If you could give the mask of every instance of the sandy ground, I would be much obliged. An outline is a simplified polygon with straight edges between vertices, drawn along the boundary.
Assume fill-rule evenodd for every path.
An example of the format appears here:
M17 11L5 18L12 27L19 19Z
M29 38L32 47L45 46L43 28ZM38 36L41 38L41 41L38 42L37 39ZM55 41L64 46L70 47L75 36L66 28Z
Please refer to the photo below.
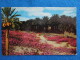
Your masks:
M39 36L37 33L37 37L40 37L41 40L40 41L41 43L45 43L53 45L55 47L66 47L67 46L67 42L59 43L61 44L56 43L56 41L51 41L47 40L44 36L43 38L43 35Z

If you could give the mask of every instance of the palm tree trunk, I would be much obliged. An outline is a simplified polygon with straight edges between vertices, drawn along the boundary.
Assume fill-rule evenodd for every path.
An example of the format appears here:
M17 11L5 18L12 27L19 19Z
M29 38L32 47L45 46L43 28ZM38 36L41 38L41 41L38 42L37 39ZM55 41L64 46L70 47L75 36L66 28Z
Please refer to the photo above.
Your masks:
M10 30L6 29L6 47L5 45L6 49L6 55L8 55L8 51L9 45L8 34L9 36L9 31Z

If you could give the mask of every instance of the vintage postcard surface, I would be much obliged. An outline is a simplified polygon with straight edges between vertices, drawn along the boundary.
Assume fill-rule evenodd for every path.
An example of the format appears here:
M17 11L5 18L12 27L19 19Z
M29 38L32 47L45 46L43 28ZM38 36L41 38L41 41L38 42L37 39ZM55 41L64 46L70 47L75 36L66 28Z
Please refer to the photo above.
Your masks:
M2 18L2 54L5 55L76 55L76 47L77 49L76 44L76 8L74 7L3 7L1 8Z

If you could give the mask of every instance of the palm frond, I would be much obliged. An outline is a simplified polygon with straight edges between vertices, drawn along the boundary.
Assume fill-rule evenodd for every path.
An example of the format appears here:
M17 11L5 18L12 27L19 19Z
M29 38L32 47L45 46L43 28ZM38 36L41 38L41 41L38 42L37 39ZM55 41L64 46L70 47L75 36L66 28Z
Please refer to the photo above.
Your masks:
M15 9L12 9L11 13L9 14L12 15L14 13Z
M2 11L6 17L9 17L10 15L11 7L4 7L6 8L2 8Z
M17 14L18 15L15 14L14 15L10 17L10 20L17 16L21 16Z

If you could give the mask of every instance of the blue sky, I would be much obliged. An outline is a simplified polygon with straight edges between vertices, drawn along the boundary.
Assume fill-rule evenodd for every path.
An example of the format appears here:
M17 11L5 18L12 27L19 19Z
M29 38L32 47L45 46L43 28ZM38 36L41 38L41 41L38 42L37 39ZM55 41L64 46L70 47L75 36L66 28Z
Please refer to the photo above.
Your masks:
M16 11L18 11L18 14L22 15L19 17L20 21L25 21L29 19L33 19L37 17L42 18L43 16L47 16L50 17L55 14L63 15L72 16L72 17L76 16L76 7L13 7L11 8L16 8Z

